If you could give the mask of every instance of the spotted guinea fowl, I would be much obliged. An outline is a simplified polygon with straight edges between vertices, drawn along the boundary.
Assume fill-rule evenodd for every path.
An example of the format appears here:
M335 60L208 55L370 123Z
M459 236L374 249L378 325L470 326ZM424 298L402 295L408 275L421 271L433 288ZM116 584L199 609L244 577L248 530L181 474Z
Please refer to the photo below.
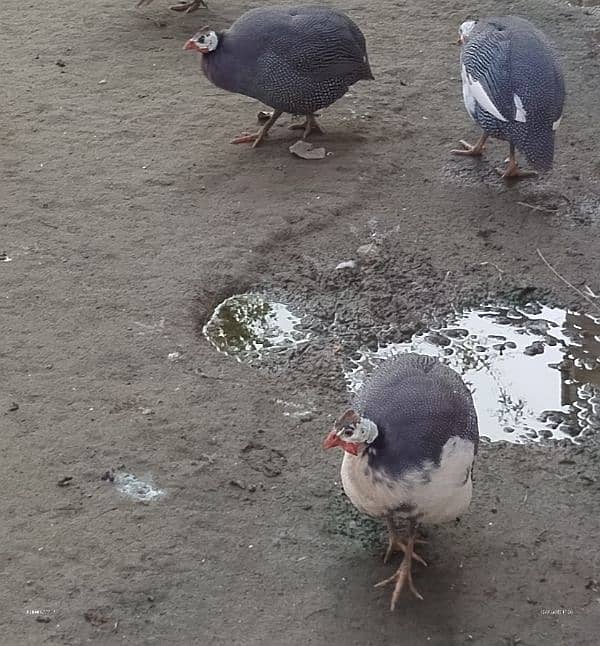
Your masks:
M512 15L465 22L459 27L459 41L462 45L461 56L461 70L464 102L470 116L484 131L475 146L461 140L462 149L452 151L460 155L481 156L488 136L509 141L510 151L507 167L498 171L504 178L533 175L535 172L521 170L516 162L515 148L523 154L532 167L542 171L549 170L553 164L555 133L562 116L565 94L563 75L557 55L547 37L527 20Z
M414 595L422 599L413 584L411 566L413 559L426 564L414 551L418 524L439 523L454 520L468 508L472 493L472 468L478 445L478 424L471 394L459 375L432 357L409 353L397 356L377 368L358 394L352 406L335 423L324 443L325 448L340 446L345 450L341 470L341 478L344 491L357 509L364 513L387 521L389 541L384 563L395 550L404 552L403 562L393 576L377 584L395 583L391 604L392 611L406 583ZM397 532L399 524L409 525L406 540L402 540Z
M330 105L343 96L355 82L373 78L368 61L364 36L352 20L342 13L325 6L305 5L299 6L276 6L253 9L244 14L228 29L220 33L212 31L196 33L183 48L201 51L203 72L213 84L225 90L254 98L274 109L260 131L254 134L245 133L231 142L259 144L282 113L306 116L306 123L293 126L303 128L305 138L313 131L320 130L315 118L315 112Z

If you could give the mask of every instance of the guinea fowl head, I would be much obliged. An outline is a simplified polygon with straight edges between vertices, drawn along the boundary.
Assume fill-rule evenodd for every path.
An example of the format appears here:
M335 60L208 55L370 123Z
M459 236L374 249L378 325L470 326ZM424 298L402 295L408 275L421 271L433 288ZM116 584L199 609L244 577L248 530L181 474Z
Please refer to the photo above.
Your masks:
M458 38L458 44L463 45L467 43L470 35L477 21L471 20L467 21L463 22L460 26L458 30L459 35Z
M188 40L184 46L183 50L194 50L204 54L214 51L217 47L219 43L219 38L217 33L213 31L205 31L206 27L202 31L198 32Z
M347 452L353 455L358 455L360 449L366 444L372 443L376 438L378 434L378 429L376 424L367 418L360 415L355 410L349 409L334 423L334 426L326 438L323 445L325 449L341 446Z

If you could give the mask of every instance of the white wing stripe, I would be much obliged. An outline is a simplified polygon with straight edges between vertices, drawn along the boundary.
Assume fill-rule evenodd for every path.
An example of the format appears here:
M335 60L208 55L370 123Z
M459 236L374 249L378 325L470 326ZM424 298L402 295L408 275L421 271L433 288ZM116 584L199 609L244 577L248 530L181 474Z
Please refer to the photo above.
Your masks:
M513 99L516 109L516 113L515 120L524 123L526 122L526 118L527 112L524 107L521 98L517 94L513 94Z
M486 92L481 84L470 76L463 65L463 89L470 99L475 101L487 112L496 118L504 122L508 120L502 115Z

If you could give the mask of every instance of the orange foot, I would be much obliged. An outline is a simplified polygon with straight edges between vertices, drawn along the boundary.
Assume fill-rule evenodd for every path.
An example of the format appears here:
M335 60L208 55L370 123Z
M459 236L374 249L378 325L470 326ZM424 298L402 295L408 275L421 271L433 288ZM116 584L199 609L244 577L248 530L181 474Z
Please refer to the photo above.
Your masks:
M182 0L176 4L170 6L170 9L174 11L181 12L190 13L197 10L201 6L207 8L207 3L203 0L192 0L186 1Z
M375 587L380 587L391 583L395 583L390 605L390 610L393 611L403 589L407 584L414 596L423 601L422 595L416 589L412 580L412 562L413 558L420 562L425 563L421 557L415 554L414 550L414 546L417 541L415 534L416 532L416 526L412 526L406 544L396 538L395 531L390 530L390 543L386 555L386 559L395 547L404 552L404 557L397 571L390 577L376 584Z
M267 136L269 131L278 118L282 115L282 111L275 110L268 118L261 129L256 133L243 133L231 141L232 144L252 143L253 148L257 147Z
M488 137L488 136L484 134L480 138L474 146L470 144L464 140L460 140L460 143L463 149L453 149L451 152L456 155L465 156L480 156L483 154L485 147L485 143Z
M303 135L303 139L306 140L309 135L314 132L321 134L326 134L322 127L318 123L314 114L309 114L311 115L307 115L305 122L301 123L292 123L289 127L290 130L300 129L304 131Z

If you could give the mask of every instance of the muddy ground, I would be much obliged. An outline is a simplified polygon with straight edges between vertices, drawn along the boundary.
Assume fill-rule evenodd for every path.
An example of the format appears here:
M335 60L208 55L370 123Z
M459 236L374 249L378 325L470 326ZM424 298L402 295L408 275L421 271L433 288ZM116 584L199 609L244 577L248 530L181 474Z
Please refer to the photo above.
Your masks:
M477 466L473 506L458 525L430 529L424 554L431 566L415 574L424 602L405 597L395 613L388 612L390 590L371 587L394 567L381 564L383 534L346 507L337 482L340 454L322 452L320 441L345 400L338 341L327 335L335 314L346 327L345 347L403 339L449 309L487 302L540 300L593 312L593 307L554 276L537 255L536 248L576 287L600 293L600 14L554 1L337 2L365 29L376 82L362 83L323 115L323 145L334 154L321 161L296 160L286 150L295 138L284 126L275 128L268 144L256 150L228 145L229 137L254 126L258 104L213 88L201 75L197 59L181 50L185 38L207 23L221 29L253 5L221 0L187 17L169 11L164 0L137 11L129 0L6 2L2 9L3 106L0 115L2 168L0 250L13 260L1 263L0 524L0 644L78 644L353 645L556 644L597 646L600 615L598 518L600 514L599 437L582 447L483 445ZM496 141L483 161L453 159L449 152L459 138L478 136L462 106L455 40L457 24L474 15L512 12L530 17L548 32L563 52L569 98L552 174L508 187L493 172L507 151ZM199 331L216 303L251 286L283 295L321 331L310 349L275 371L250 368L214 351ZM168 494L146 504L122 497L103 475L112 468L151 477ZM352 271L336 272L334 266L374 239L378 254ZM286 416L277 399L302 403L314 411L305 422Z

